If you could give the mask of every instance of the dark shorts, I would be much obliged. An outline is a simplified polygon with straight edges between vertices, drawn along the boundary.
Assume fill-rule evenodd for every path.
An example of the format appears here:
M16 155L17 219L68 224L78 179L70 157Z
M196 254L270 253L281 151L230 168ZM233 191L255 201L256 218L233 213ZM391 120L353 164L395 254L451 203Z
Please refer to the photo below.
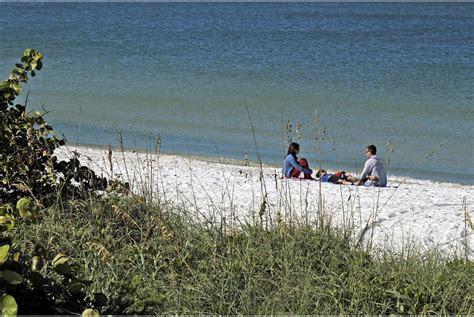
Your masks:
M331 175L328 180L328 182L333 183L338 183L339 180L341 180L345 179L337 175Z
M347 180L347 176L345 172L346 171L339 171L329 177L328 180L329 183L339 183L339 181L344 180L342 181Z

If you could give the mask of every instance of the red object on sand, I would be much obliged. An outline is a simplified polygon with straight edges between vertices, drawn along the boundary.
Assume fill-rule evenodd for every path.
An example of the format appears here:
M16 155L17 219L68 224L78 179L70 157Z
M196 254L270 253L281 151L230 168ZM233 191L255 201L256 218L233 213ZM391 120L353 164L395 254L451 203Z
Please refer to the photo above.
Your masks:
M298 169L294 168L293 167L292 173L291 171L290 177L295 178L299 178L301 172ZM309 169L309 165L306 159L302 158L299 162L300 166L304 168ZM304 174L304 178L307 179L312 179L311 175L309 174Z

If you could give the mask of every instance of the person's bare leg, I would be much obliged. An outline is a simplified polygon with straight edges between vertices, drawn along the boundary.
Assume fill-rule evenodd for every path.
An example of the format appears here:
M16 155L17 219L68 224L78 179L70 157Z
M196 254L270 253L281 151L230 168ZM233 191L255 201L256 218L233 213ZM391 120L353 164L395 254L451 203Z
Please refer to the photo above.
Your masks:
M353 182L340 179L336 182L339 184L346 185L353 185Z
M352 183L357 181L357 179L351 175L349 173L348 175L347 173L346 178L347 181Z
M353 185L353 182L345 180L344 181L343 179L341 184L346 185Z

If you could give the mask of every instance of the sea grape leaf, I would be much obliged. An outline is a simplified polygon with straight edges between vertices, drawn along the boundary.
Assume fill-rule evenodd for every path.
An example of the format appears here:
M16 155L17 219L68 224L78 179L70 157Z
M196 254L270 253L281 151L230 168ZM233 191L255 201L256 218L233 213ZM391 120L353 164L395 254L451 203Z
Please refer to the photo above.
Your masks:
M0 247L0 265L1 265L7 261L9 255L10 245L4 245Z
M4 294L0 299L0 309L1 315L7 317L12 316L16 316L18 307L16 301L13 296L6 294Z

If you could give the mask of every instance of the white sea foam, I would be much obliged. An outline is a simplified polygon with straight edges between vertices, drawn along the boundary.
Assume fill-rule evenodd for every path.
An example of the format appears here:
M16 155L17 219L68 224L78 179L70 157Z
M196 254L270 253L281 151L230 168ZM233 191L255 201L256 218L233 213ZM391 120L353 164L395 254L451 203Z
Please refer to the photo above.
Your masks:
M112 152L112 170L106 152L96 149L79 147L81 163L89 166L100 174L130 182L134 190L153 193L155 198L185 207L203 221L221 221L225 218L227 224L236 226L244 222L261 221L259 214L265 194L267 204L262 218L265 223L275 223L279 217L287 222L298 221L317 222L320 202L324 206L326 221L331 220L335 225L353 228L357 238L366 226L365 243L372 235L375 245L392 247L396 250L406 243L415 243L425 249L436 247L447 250L456 247L462 252L466 239L470 250L470 257L473 257L474 236L472 228L465 229L465 210L474 219L474 186L390 176L387 188L373 188L361 186L342 186L307 180L292 180L280 178L280 167L263 165L263 179L258 166L244 166L243 162L223 162L218 159L210 159L163 154L148 154L132 152ZM70 157L73 153L62 149L57 154L62 159Z

